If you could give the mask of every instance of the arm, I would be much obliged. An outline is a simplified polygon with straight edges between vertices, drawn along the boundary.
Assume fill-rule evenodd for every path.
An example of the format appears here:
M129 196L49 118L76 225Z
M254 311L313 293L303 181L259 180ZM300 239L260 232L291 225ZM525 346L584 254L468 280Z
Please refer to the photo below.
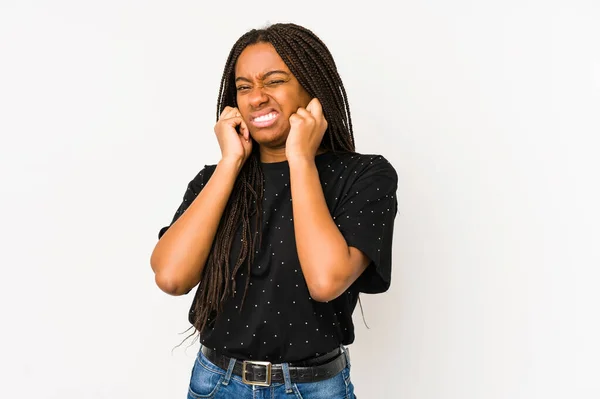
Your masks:
M155 247L151 256L150 263L155 275L155 280L160 289L171 295L182 295L187 293L199 282L223 213L233 188L235 180L242 166L242 162L237 162L221 160L206 185L187 209L164 234Z
M349 288L352 283L363 273L370 261L361 251L353 247L349 247L329 212L324 196L314 159L300 158L290 159L290 176L296 244L301 267L311 296L314 300L323 302L333 300Z
M150 263L155 275L155 280L160 289L171 295L181 295L186 294L199 283L215 237L222 216L234 186L235 180L252 151L252 144L247 127L238 109L227 106L222 112L214 129L223 156L208 182L187 208L162 236L152 252ZM240 125L240 133L235 129Z

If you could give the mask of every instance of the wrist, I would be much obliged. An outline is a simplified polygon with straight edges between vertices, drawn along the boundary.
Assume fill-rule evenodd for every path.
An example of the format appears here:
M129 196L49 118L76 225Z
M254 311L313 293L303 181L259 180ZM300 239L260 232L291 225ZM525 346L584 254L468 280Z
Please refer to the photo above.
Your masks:
M218 162L218 166L220 166L225 169L235 171L236 174L240 172L242 168L244 163L244 159L234 158L220 158L222 159Z
M287 157L288 163L290 168L301 168L306 167L315 166L315 156L299 155L292 155L294 156L289 156Z

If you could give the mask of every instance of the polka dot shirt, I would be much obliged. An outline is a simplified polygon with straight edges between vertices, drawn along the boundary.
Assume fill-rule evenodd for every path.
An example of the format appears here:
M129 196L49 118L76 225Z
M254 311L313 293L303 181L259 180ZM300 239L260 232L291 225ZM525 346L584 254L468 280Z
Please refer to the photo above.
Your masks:
M397 173L383 156L329 152L317 155L315 159L326 201L332 217L349 245L358 248L368 256L371 262L367 269L347 291L334 300L325 303L316 301L311 298L301 270L295 243L289 168L287 161L262 164L264 179L262 231L263 236L261 248L255 248L255 260L251 267L250 284L242 307L242 301L248 267L244 264L236 277L237 289L233 296L224 303L223 311L217 316L212 325L201 334L201 342L208 347L237 358L281 362L292 362L317 356L354 341L354 328L352 317L360 293L380 293L389 289L391 274L393 225L397 210ZM172 219L171 226L194 200L215 169L215 165L206 165L189 184L182 202ZM241 229L239 229L231 251L231 260L237 259L241 246ZM166 226L159 231L159 238L170 227ZM190 323L194 316L192 303L189 316Z

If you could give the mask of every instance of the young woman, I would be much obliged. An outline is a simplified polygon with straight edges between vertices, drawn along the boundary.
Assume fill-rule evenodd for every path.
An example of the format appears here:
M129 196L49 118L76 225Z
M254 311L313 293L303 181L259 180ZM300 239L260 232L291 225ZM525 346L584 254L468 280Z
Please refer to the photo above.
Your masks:
M192 370L188 398L355 398L347 347L355 340L352 316L360 293L381 293L390 286L393 225L397 210L397 173L383 156L356 153L348 99L334 61L325 44L309 30L294 24L274 24L264 29L248 31L234 44L225 66L218 98L215 132L222 153L217 165L205 165L190 182L170 225L162 228L150 261L159 288L172 295L185 295L198 284L188 319L198 333L201 345Z

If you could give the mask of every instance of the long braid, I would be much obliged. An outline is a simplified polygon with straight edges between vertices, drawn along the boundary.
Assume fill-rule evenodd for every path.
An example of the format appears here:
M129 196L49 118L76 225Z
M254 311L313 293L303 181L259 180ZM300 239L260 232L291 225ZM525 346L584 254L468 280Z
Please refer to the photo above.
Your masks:
M229 53L220 84L217 105L217 121L226 106L237 107L235 80L235 66L238 58L246 46L261 42L271 43L291 71L311 97L316 97L321 101L328 128L324 135L321 145L325 149L336 152L356 152L349 105L345 89L332 56L324 43L311 31L298 25L281 23L272 25L264 29L253 29L239 38ZM264 177L260 162L260 155L257 142L253 142L253 150L238 176L220 222L193 304L194 326L199 333L214 321L223 304L236 290L235 279L242 265L247 264L247 274L241 309L247 293L255 253L262 245L262 206L264 190ZM238 257L230 273L230 253L238 228L241 228L242 243ZM250 221L254 215L254 226Z
M335 109L338 114L342 115L346 110L343 108L337 108L336 104L344 104L343 98L341 98L341 92L338 92L339 88L333 80L324 78L324 77L329 76L333 73L336 73L336 70L326 63L321 63L319 59L323 59L322 54L319 54L317 49L310 47L310 42L307 43L303 38L299 38L298 43L310 60L311 64L316 66L318 69L318 73L309 74L316 82L317 87L327 87L334 96L333 101L326 97L323 98L323 107ZM352 144L347 142L349 135L343 135L342 137L336 136L335 139L345 139L343 142L336 143L343 148ZM332 135L331 140L335 138Z

